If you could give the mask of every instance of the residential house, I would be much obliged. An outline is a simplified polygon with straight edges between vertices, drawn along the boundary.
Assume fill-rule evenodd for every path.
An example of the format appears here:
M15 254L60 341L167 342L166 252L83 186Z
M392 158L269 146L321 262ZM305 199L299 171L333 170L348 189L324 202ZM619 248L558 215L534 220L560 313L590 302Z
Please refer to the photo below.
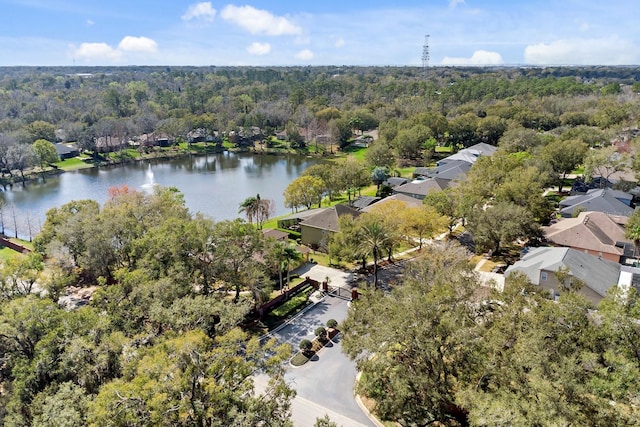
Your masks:
M619 219L601 212L581 212L578 217L563 219L547 227L543 227L544 239L555 246L568 247L594 255L603 257L604 259L618 263L623 263L625 259L634 257L634 243L625 237L625 231L622 225L618 223Z
M105 153L110 152L121 150L128 147L128 143L124 139L116 137L106 136L108 137L100 137L96 139L96 151L101 153Z
M382 199L380 197L368 196L360 196L351 202L351 207L360 211L370 205L377 202L378 201Z
M402 203L408 207L417 207L422 205L422 200L403 194L398 193L382 199L377 202L366 207L362 209L362 212L369 212L386 204L396 202Z
M287 242L289 237L288 233L281 230L269 228L270 229L263 229L262 232L265 238L272 238L276 240L277 241L283 242Z
M402 194L421 200L425 198L431 191L441 191L449 186L449 180L437 178L433 178L429 179L417 179L392 189L394 194Z
M390 177L380 185L384 186L388 186L392 188L392 189L401 185L403 185L409 182L410 182L410 180L406 178L400 177Z
M299 231L299 224L305 220L329 208L314 208L297 212L280 219L278 219L277 224L278 228L285 229L289 229Z
M301 235L301 244L314 248L320 247L327 242L330 233L339 232L339 218L345 215L350 215L354 217L361 215L359 211L343 204L339 204L334 206L307 218L299 224Z
M600 212L612 215L629 216L634 212L631 203L633 196L628 193L607 188L597 189L588 190L586 194L580 195L570 196L559 202L560 212L563 217L572 217L576 209L585 211Z
M79 152L78 148L69 144L57 143L54 144L55 148L60 160L63 160L79 156Z
M617 285L620 275L621 265L603 258L570 248L552 247L538 247L529 249L517 262L507 268L505 275L508 284L510 274L517 272L522 273L527 276L530 282L555 298L559 296L565 286L569 286L578 279L583 285L578 291L595 305L603 298L611 287ZM565 283L560 283L556 274L562 269L568 274Z

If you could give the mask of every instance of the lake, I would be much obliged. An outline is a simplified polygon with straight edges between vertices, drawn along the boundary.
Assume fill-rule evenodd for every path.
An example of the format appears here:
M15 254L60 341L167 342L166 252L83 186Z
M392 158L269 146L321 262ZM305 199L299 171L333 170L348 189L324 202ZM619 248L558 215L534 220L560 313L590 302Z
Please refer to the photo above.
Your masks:
M320 159L301 156L283 156L225 152L206 156L194 156L80 170L46 178L46 182L30 182L24 187L19 183L1 194L6 203L1 217L8 235L13 235L14 226L17 222L18 234L24 238L35 234L44 222L46 211L52 207L58 207L72 200L93 199L102 204L108 199L108 188L125 185L139 191L151 191L155 185L178 187L184 196L186 204L192 213L200 212L216 220L239 218L239 204L248 197L260 194L261 198L272 199L275 203L275 216L291 211L284 206L283 190L309 166L318 163Z

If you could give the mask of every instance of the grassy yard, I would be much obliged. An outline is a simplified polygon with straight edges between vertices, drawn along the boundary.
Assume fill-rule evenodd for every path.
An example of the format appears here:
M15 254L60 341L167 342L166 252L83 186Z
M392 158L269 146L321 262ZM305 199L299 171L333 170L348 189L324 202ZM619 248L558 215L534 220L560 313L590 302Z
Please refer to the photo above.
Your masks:
M94 167L91 163L87 163L83 160L88 157L75 157L54 163L55 166L65 171L70 171L82 169Z
M361 161L364 161L366 153L368 149L367 147L355 147L349 146L342 150L345 153L356 158L357 159Z
M20 253L6 247L2 247L1 249L0 247L0 263L4 263L6 261L17 257L21 257L25 255L20 254Z

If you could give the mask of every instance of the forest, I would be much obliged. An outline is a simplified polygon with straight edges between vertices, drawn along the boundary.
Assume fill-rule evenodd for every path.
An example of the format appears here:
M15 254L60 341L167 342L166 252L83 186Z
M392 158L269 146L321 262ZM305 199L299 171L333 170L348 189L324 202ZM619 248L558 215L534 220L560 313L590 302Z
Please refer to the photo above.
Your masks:
M3 184L19 181L25 172L45 170L54 164L50 144L71 141L95 159L100 139L128 140L143 134L161 133L177 144L189 143L193 131L232 145L245 140L267 140L286 130L289 149L310 155L345 154L354 138L378 132L360 160L352 156L314 167L289 185L285 197L290 208L308 207L343 194L350 201L360 189L372 184L384 196L383 182L390 176L410 174L416 167L431 166L441 156L481 142L498 147L494 155L480 158L457 186L427 195L422 206L411 211L392 209L341 221L342 228L322 247L333 259L359 263L388 257L408 240L421 243L440 229L452 233L459 223L473 233L477 253L502 254L513 242L538 240L541 226L549 222L571 174L578 173L588 179L627 170L629 178L618 182L619 189L634 186L640 165L635 159L640 113L640 69L633 67L440 67L427 70L413 67L81 67L17 67L0 69L0 162ZM282 378L291 348L260 340L242 327L248 313L276 289L287 249L264 237L254 224L241 219L217 222L187 210L179 190L164 187L150 195L122 187L111 189L108 203L80 200L50 210L30 255L4 262L0 268L0 424L9 426L154 425L290 425L290 404L296 390ZM370 288L344 323L344 348L365 374L361 391L377 401L377 414L405 425L426 425L437 421L445 425L630 425L640 423L640 335L637 293L610 295L595 308L570 289L557 304L539 294L522 278L504 292L478 300L468 253L454 243L439 248L428 248L406 275L405 283L390 293ZM58 299L70 285L95 288L91 303L71 311L61 306ZM254 391L252 377L260 372L271 377L266 391ZM551 187L558 189L552 197L542 196Z

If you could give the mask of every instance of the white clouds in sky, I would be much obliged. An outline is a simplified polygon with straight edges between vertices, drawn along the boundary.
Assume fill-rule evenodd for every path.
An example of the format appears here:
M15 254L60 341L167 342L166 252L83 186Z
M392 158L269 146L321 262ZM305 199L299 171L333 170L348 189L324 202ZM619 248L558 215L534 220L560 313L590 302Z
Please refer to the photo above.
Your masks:
M265 55L269 54L271 51L271 45L268 43L253 42L248 48L247 46L247 52L253 55L259 55L257 56Z
M558 40L548 43L542 43L526 46L524 54L526 63L538 65L600 65L633 64L639 60L637 53L638 47L628 40L623 40L616 37L611 38L589 39L566 39Z
M340 48L345 46L346 43L344 39L343 38L339 38L335 41L334 45L336 48Z
M497 52L493 52L482 50L476 50L470 58L462 57L451 57L445 56L442 60L442 65L500 65L504 63L502 56Z
M212 6L211 2L201 2L194 4L190 5L187 10L182 16L182 20L187 21L197 20L199 21L212 22L216 14L216 10Z
M302 29L284 17L276 16L265 10L260 10L248 5L243 6L227 5L222 10L220 16L225 20L234 23L252 34L263 34L272 36L289 35L298 35L302 33Z
M449 6L452 10L454 8L459 4L464 4L465 2L465 0L449 0Z
M311 50L307 49L306 49L299 51L295 56L296 58L304 61L308 61L313 59L314 58L314 54Z
M129 53L138 54L155 54L158 50L158 45L154 40L146 37L125 36L115 48L106 43L83 43L76 47L71 45L72 57L82 59L89 61L100 61L117 62L121 60L125 54Z
M100 61L100 60L115 61L120 59L122 53L105 43L83 43L78 47L73 49L73 56L91 61L95 60Z
M153 53L157 52L158 48L157 43L153 40L149 38L143 36L141 37L125 36L118 45L118 49L122 51L134 52L147 53Z

